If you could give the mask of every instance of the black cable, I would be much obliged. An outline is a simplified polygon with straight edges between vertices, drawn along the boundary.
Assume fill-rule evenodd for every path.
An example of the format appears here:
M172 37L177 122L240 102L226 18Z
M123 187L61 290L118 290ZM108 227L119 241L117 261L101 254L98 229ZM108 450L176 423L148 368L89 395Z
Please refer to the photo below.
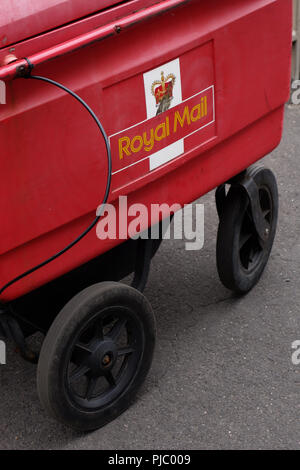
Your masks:
M51 79L40 76L32 76L29 74L24 78L31 79L40 80L55 86L61 89L70 95L82 104L83 107L87 110L94 120L100 130L105 142L108 166L108 171L106 187L104 197L99 210L97 210L97 216L84 232L81 234L63 249L39 264L11 280L0 289L0 296L8 287L53 261L65 253L85 237L95 226L101 217L103 212L104 206L108 199L110 190L112 173L112 164L111 151L108 137L100 121L96 115L86 102L75 93L63 85Z

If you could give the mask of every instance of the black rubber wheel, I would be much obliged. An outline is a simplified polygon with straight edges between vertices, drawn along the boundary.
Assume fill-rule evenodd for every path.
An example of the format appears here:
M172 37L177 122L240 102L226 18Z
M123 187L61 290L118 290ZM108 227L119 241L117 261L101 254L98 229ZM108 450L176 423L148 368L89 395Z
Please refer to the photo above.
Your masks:
M55 319L43 343L38 364L37 379L38 392L41 402L49 413L65 424L77 430L86 431L97 429L114 419L129 407L150 369L155 342L155 320L151 306L143 294L129 286L113 282L104 282L87 288L70 300Z
M243 294L251 290L258 282L268 261L275 236L278 216L278 191L275 176L270 170L260 167L252 167L246 171L249 176L253 177L259 189L260 208L267 223L267 231L268 235L265 241L261 240L255 229L249 201L245 192L236 186L231 187L225 200L225 204L221 213L217 239L217 267L220 279L224 286L238 293Z

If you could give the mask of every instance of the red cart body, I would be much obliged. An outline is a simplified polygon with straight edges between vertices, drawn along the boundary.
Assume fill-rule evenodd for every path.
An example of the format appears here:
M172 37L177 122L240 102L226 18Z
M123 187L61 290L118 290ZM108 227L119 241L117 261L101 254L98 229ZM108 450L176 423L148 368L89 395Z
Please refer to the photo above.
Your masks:
M25 79L11 80L14 63L5 66L11 53L18 58L35 57L35 73L58 81L76 92L90 105L101 120L110 139L113 164L112 186L109 201L116 204L119 195L128 195L128 203L158 204L189 203L224 182L273 150L281 140L284 104L288 100L291 41L291 0L190 0L133 0L125 2L105 1L49 0L47 8L35 0L19 1L17 11L5 0L0 21L0 78L7 81L6 105L0 105L0 162L1 174L0 217L2 221L0 236L0 279L2 285L60 250L87 227L95 215L95 209L103 197L107 175L105 145L90 117L76 102L62 91L43 83ZM98 240L95 229L65 255L8 288L0 299L4 301L14 299L67 272L110 249L123 240Z

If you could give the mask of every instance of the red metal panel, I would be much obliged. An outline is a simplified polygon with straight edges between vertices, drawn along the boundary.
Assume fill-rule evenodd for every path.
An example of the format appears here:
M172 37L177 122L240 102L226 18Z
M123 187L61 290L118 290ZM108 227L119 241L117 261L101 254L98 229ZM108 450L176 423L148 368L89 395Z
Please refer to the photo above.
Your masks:
M157 0L132 0L119 3L115 6L68 24L66 26L57 28L48 32L44 32L42 35L34 36L27 40L15 43L11 46L0 48L0 65L4 64L5 57L12 52L18 57L27 57L27 56L41 51L41 49L45 49L56 45L98 28L114 21L117 22L119 19L145 8L157 2ZM5 37L5 34L0 33L0 37Z
M91 45L96 42L119 34L128 28L150 18L154 18L163 13L171 9L189 1L190 0L165 0L151 7L135 11L130 15L120 19L117 25L113 22L91 31L89 31L79 36L56 45L51 48L39 51L34 54L28 56L32 64L36 66L80 49L88 45ZM23 59L16 60L12 64L7 65L4 57L4 65L0 69L0 79L5 81L24 75L24 73L29 67L28 62Z
M83 17L112 6L121 2L118 0L90 0L87 2L80 0L49 0L41 2L40 0L1 0L0 31L0 47L5 47L25 39L74 21Z
M80 94L94 109L112 138L119 135L133 138L155 129L169 117L170 124L177 110L183 121L185 106L183 102L193 105L189 111L193 133L188 132L189 123L187 115L180 129L179 139L171 142L175 147L170 155L159 141L156 154L127 155L126 176L117 171L122 167L117 139L113 145L113 160L114 166L112 202L120 195L128 194L130 203L186 203L191 202L271 151L281 141L283 106L288 97L291 37L291 2L284 0L214 0L207 2L192 1L172 10L134 25L115 36L37 66L36 73L56 79ZM7 105L0 108L0 139L3 144L0 155L1 184L0 193L0 215L2 222L0 241L0 278L2 284L61 249L85 228L95 215L95 209L103 194L106 175L106 162L103 143L96 127L85 112L64 93L44 84L20 79L8 83ZM8 289L2 298L6 300L17 297L109 249L121 241L117 240L99 241L94 231L76 247L59 259ZM162 79L161 71L169 82L175 76L173 99L169 109L156 117L156 99L151 84ZM135 135L127 135L126 130L132 126L141 126ZM201 99L207 96L207 114L201 111ZM36 42L31 49L27 55L36 53ZM215 119L207 119L211 112ZM138 138L132 146L138 145Z

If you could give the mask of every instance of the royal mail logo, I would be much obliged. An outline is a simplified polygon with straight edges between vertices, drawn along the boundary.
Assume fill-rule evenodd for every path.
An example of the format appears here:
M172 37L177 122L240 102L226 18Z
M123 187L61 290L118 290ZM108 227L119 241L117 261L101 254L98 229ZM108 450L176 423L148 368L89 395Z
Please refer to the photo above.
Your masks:
M164 120L160 119L154 119L133 127L123 134L118 136L118 155L120 161L136 155L138 160L144 155L156 152L161 149L199 129L200 123L204 124L207 120L209 107L212 103L212 88L190 99L173 109L173 111L167 114Z
M156 115L158 115L166 111L170 108L171 102L173 98L173 90L175 83L176 79L175 75L171 73L165 78L163 70L161 73L161 79L159 82L158 80L154 81L151 88L152 94L155 98L156 102L156 106L158 107Z
M114 187L119 188L133 180L146 174L169 162L185 153L185 148L190 148L191 142L189 138L214 123L215 119L214 98L214 84L185 99L182 98L182 73L179 58L150 71L143 75L145 94L146 112L147 118L140 122L109 137L113 159L113 181ZM199 134L199 139L207 139L212 134Z
M180 142L190 135L196 132L201 128L213 122L214 118L213 90L213 86L196 95L183 102L179 105L153 118L140 123L115 135L110 138L112 153L116 158L114 158L114 172L119 171L127 167L137 163L142 159L150 157L150 169L154 169L157 166L152 163L157 160L157 153L173 144ZM181 144L181 153L185 152ZM172 154L169 159L175 158Z

